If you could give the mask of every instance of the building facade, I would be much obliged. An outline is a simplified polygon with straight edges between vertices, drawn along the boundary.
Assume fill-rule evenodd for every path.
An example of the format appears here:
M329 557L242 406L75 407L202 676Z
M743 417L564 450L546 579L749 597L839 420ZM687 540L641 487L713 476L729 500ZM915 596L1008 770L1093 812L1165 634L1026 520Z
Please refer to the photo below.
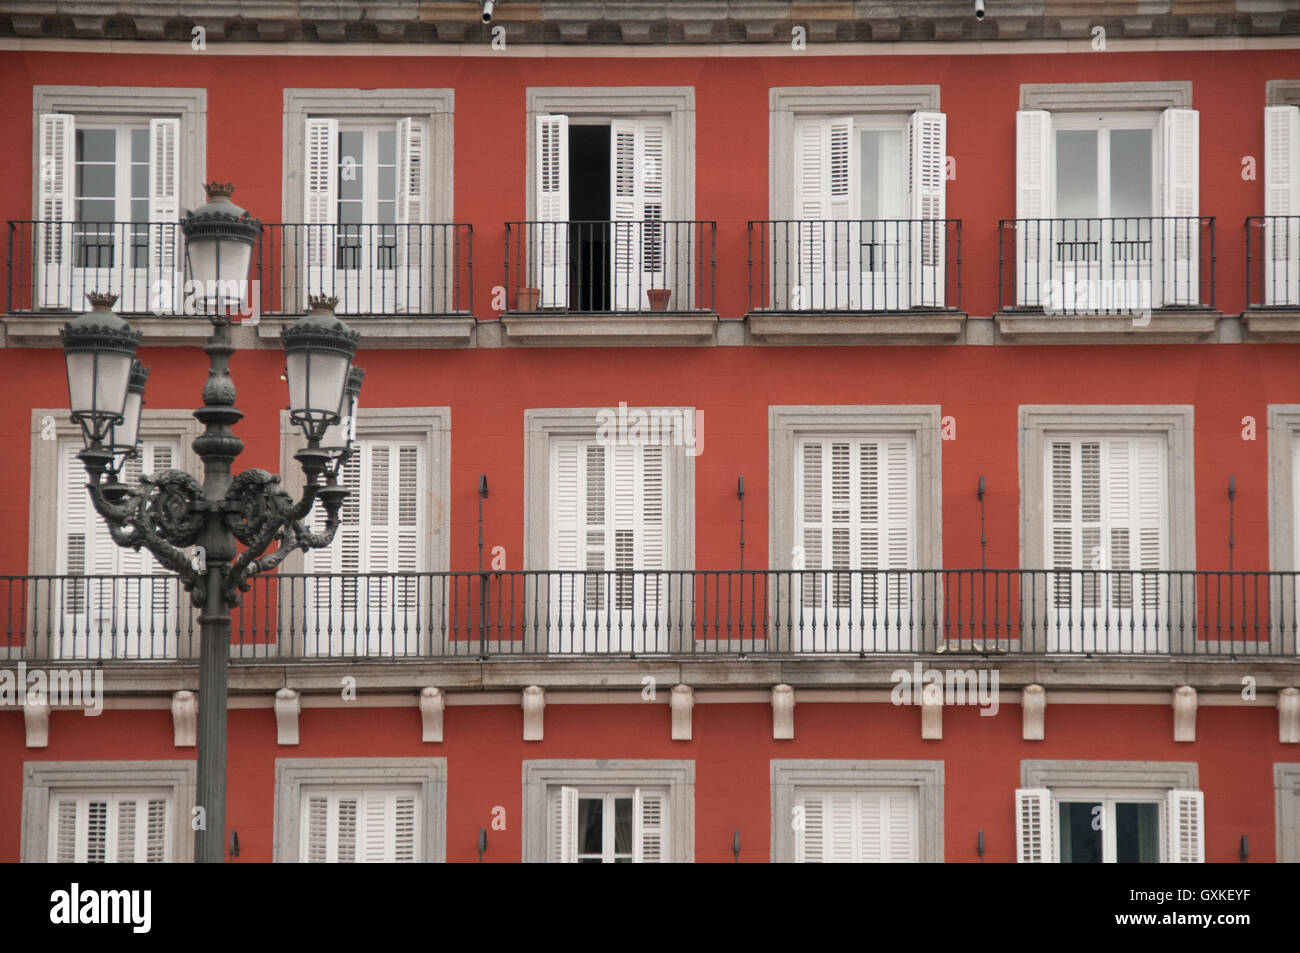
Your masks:
M335 544L258 578L235 612L231 654L227 823L247 861L1300 861L1300 503L1300 10L1270 14L1238 0L1146 13L990 2L982 20L964 3L925 3L907 18L879 3L498 4L397 2L327 20L309 3L189 4L177 15L127 1L79 13L31 1L0 10L6 287L0 367L7 401L1 570L0 859L185 861L192 853L198 625L185 592L146 555L117 548L87 502L57 330L98 291L144 336L139 358L150 367L139 451L125 475L200 467L191 448L209 323L194 312L177 221L218 180L263 224L234 338L243 467L264 467L299 489L278 332L322 296L360 333L364 382L344 484L352 491Z

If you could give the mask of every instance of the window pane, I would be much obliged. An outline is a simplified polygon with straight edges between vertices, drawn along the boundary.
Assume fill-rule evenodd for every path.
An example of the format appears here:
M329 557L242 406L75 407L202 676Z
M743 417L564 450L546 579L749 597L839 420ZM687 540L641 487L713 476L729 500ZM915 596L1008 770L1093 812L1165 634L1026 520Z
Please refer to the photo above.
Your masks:
M1159 805L1154 803L1116 803L1116 833L1117 863L1155 863L1159 861L1158 844Z
M386 131L378 133L378 142L379 164L394 165L396 161L396 133L391 131Z
M377 196L380 201L393 201L396 196L396 171L394 167L389 166L378 169L378 189Z
M861 213L863 220L903 218L903 155L901 130L863 130L860 134L859 154Z
M147 164L149 160L149 129L131 129L131 161L135 163L142 163Z
M1117 217L1152 215L1152 129L1110 130L1111 215Z
M600 855L603 850L603 800L598 798L581 798L578 803L578 853Z
M115 194L115 169L114 165L84 164L78 164L76 168L76 194L83 197L99 197L112 198Z
M110 200L82 201L77 201L77 221L82 222L114 222L114 215L115 203Z
M1056 137L1057 216L1064 218L1097 217L1098 213L1098 201L1097 132L1093 130L1057 130Z
M76 159L80 162L114 162L116 158L115 151L115 131L110 129L76 129Z
M633 798L616 798L615 803L615 854L632 854Z
M1060 858L1061 863L1102 863L1101 804L1093 802L1063 802L1059 804Z
M148 197L148 175L149 169L147 164L136 164L131 166L131 198L143 199Z

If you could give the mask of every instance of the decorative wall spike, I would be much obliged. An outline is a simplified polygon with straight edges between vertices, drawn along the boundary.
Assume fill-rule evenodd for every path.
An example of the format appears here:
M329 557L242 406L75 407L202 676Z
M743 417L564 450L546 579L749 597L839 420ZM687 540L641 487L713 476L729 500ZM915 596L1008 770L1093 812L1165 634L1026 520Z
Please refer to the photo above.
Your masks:
M173 721L174 747L196 747L198 702L196 693L187 690L173 692L171 710Z
M531 685L523 689L521 702L524 716L523 735L523 741L543 741L543 735L545 699L545 691L541 686Z
M672 719L671 740L679 740L688 741L692 740L692 709L694 704L693 689L689 686L682 683L673 687L670 694L670 704Z
M1174 718L1174 742L1194 742L1196 738L1197 690L1187 684L1174 689L1172 699Z
M789 684L778 684L771 689L771 704L773 711L773 738L777 740L789 740L794 738L794 716L795 696L794 689Z
M443 739L443 714L445 707L445 696L439 687L427 686L421 689L419 704L422 722L422 741L426 743L441 743Z
M1279 742L1293 744L1300 743L1300 690L1295 687L1288 687L1279 690L1277 702L1279 725Z
M286 687L276 691L274 706L277 726L277 744L282 745L299 745L299 716L301 708L299 692Z
M34 701L30 698L25 699L23 708L26 733L26 746L30 748L43 748L48 746L49 736L49 722L50 708L46 700Z
M1022 692L1022 740L1044 740L1046 694L1043 686L1036 684L1026 685Z

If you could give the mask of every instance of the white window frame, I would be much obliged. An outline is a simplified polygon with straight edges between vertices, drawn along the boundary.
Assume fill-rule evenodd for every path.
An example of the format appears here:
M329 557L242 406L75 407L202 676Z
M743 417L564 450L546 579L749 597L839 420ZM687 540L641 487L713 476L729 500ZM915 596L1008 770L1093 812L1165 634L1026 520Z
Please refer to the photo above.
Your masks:
M575 853L575 861L580 863L585 860L598 859L603 863L614 863L621 858L630 863L637 862L638 846L635 842L635 833L637 826L635 814L639 793L643 791L667 795L668 789L664 787L642 786L638 787L618 786L586 785L577 789L577 800L600 800L602 804L602 848L599 855ZM632 801L631 830L633 842L628 853L620 855L616 850L616 812L615 803L618 799ZM555 808L554 798L561 796L560 790L553 786L548 790L549 808ZM557 833L551 829L547 834L553 838ZM672 819L671 814L667 820L671 831Z
M695 791L695 763L689 760L583 759L524 760L523 767L522 859L524 863L547 863L550 855L553 798L560 788L572 788L593 793L635 789L667 791L668 836L664 839L665 863L694 863Z
M1276 848L1275 861L1279 863L1300 863L1300 763L1274 763L1274 774Z
M1060 855L1057 815L1059 800L1076 801L1163 801L1171 792L1200 793L1197 762L1084 761L1080 760L1021 760L1021 793L1047 792L1051 796L1050 807L1052 814L1045 826L1052 836L1051 857L1054 863ZM1160 862L1165 862L1168 853L1169 821L1162 807L1160 819ZM1204 799L1201 795L1202 824L1199 841L1202 862L1205 844ZM1020 806L1018 796L1015 805L1017 828L1020 823ZM1114 857L1113 843L1109 856Z
M28 863L47 863L54 826L51 822L52 801L60 796L112 795L145 792L152 796L165 795L169 800L169 862L188 863L193 859L194 836L191 826L195 797L196 765L195 761L166 760L162 761L27 761L23 766L21 861Z
M441 863L446 861L446 806L447 758L277 758L275 762L273 862L299 862L302 855L304 790L352 791L358 789L403 788L417 791L417 862Z
M57 791L51 792L48 862L58 863L58 834L57 811L62 802L70 801L75 805L78 827L83 821L90 801L102 801L106 803L104 863L122 863L118 856L120 803L129 800L138 802L162 799L168 820L175 809L170 793L163 789L134 789L128 790L65 793ZM164 839L162 863L170 863L175 855L172 825L168 823L163 832ZM77 863L88 863L88 844L79 837L75 849ZM147 827L137 825L135 846L143 846L147 852ZM148 863L147 858L142 858L135 863Z
M874 760L791 760L775 759L770 762L771 809L770 858L772 863L797 863L795 822L800 793L809 789L857 791L862 790L906 790L915 792L917 799L917 858L920 863L941 863L944 859L944 763L939 761Z
M1118 851L1116 809L1117 803L1157 804L1157 856L1164 858L1168 834L1163 809L1163 798L1156 794L1140 790L1129 792L1113 788L1094 788L1089 789L1062 789L1053 791L1053 808L1056 813L1055 821L1057 826L1057 851L1059 856L1063 849L1059 827L1059 813L1061 803L1091 803L1100 805L1103 810L1100 830L1102 835L1102 863L1116 863Z
M1097 133L1097 218L1117 217L1110 207L1110 164L1109 133L1113 131L1139 130L1151 132L1151 169L1150 182L1151 216L1156 214L1158 182L1162 159L1160 152L1161 144L1155 130L1159 113L1142 110L1053 114L1052 130L1053 136L1062 131L1093 131ZM1053 188L1059 189L1059 182L1054 175ZM1059 207L1059 190L1054 203Z

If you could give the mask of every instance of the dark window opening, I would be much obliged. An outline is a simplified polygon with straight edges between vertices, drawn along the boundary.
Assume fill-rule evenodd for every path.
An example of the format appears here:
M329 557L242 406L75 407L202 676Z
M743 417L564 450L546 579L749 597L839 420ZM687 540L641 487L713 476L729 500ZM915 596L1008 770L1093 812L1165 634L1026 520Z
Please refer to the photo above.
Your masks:
M582 311L607 311L612 309L610 282L609 243L610 194L610 127L606 125L569 125L569 178L570 220L578 224L571 227L569 237L569 269L570 309Z

